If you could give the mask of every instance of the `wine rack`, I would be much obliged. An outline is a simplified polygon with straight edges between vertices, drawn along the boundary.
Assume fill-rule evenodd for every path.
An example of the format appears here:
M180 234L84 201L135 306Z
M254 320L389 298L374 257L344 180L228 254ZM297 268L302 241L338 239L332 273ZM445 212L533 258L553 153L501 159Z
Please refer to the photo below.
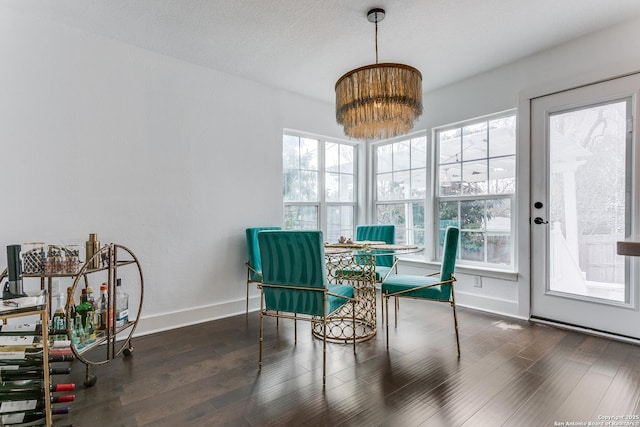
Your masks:
M41 341L39 345L42 349L43 391L42 395L45 405L44 409L47 427L52 425L52 412L51 403L48 398L51 385L49 376L48 343L48 321L49 317L47 307L47 292L43 290L33 295L9 300L1 300L0 309L0 319L4 325L7 319L26 316L39 316L41 323ZM10 419L11 413L1 415L6 420ZM0 282L3 280L5 275L0 275ZM15 350L13 347L9 350Z

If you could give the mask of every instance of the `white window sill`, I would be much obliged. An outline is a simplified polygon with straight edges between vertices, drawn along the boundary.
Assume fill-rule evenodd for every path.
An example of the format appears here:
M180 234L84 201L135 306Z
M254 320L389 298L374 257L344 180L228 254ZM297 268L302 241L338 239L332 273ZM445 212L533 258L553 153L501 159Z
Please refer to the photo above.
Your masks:
M485 267L477 267L456 265L455 269L456 273L493 278L510 281L517 282L519 276L517 272L508 270L493 269ZM428 261L414 257L405 257L399 256L398 258L401 263L406 265L410 265L418 267L422 267L431 268L435 270L440 270L441 263Z

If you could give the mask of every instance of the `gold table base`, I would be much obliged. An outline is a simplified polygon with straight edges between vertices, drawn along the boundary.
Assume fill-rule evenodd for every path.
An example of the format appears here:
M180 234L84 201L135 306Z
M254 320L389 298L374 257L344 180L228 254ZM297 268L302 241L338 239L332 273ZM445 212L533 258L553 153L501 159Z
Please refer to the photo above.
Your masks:
M353 320L353 304L346 304L327 318L327 324L326 339L331 342L350 342L355 338L357 342L371 339L377 333L376 298L376 288L375 257L366 255L352 255L350 251L341 253L325 253L328 281L333 284L346 284L354 287L355 309L355 326ZM318 338L323 338L325 334L322 320L312 320L312 333Z

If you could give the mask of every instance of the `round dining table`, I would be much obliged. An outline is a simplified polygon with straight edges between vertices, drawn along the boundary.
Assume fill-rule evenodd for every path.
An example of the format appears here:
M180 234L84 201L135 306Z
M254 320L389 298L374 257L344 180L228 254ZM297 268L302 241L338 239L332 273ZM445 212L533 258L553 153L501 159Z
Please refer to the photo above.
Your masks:
M328 282L332 284L346 284L354 288L355 305L346 304L328 317L326 331L321 320L312 322L312 334L318 338L324 338L325 333L327 341L338 342L350 342L354 339L359 342L370 339L375 336L377 331L376 290L377 279L376 270L376 259L385 256L396 256L420 252L424 249L416 245L402 244L387 244L383 242L358 241L341 243L325 243L325 257ZM355 325L353 319L352 309L355 309ZM394 270L389 273L394 274Z

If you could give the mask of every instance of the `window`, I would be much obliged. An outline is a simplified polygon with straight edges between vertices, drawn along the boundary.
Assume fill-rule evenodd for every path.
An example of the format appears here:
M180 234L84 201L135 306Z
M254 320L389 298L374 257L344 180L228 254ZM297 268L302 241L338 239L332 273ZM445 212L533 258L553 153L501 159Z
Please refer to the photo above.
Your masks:
M340 236L354 236L356 181L356 148L354 144L342 143L292 134L283 134L283 179L284 229L322 229L325 233L325 241L337 241Z
M441 254L444 232L447 226L452 225L460 227L459 259L466 264L482 264L502 268L514 266L514 247L513 243L514 227L511 212L515 208L516 168L515 150L516 146L516 118L514 113L510 112L435 130L437 183L436 200L437 235L441 236L438 254Z
M396 228L396 242L409 244L424 245L425 203L427 195L426 180L427 174L426 135L388 143L384 143L374 146L375 206L375 219L378 224L394 224Z

